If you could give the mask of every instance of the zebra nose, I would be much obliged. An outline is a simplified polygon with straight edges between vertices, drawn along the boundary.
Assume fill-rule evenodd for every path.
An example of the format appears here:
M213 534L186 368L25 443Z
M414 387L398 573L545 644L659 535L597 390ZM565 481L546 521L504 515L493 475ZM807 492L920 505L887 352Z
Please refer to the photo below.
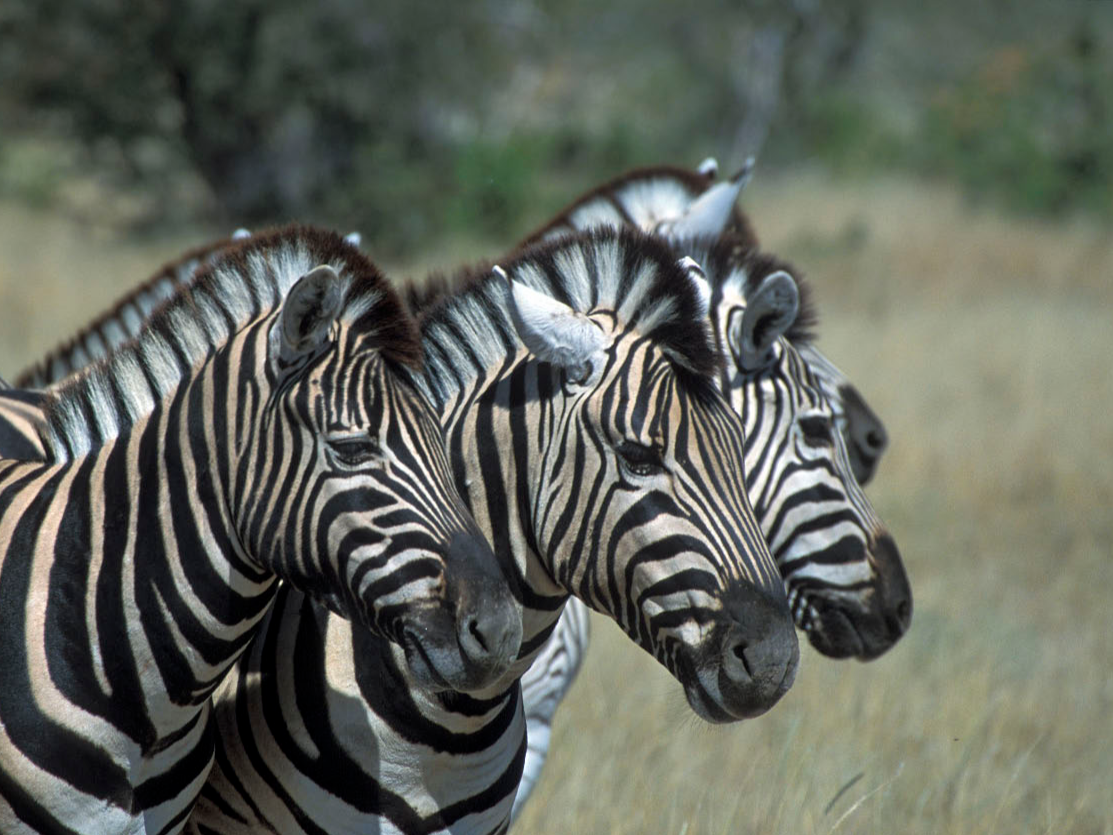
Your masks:
M896 640L907 631L911 623L913 608L911 587L895 542L890 535L885 534L877 538L873 548L873 557L879 582L882 614L891 640Z
M747 589L745 594L736 595L727 608L733 622L726 631L722 645L722 670L736 692L736 709L741 715L756 716L772 707L793 684L799 660L799 647L794 625L783 603L756 590Z
M467 559L470 553L490 552L490 546L484 538L477 534L460 533L453 537L451 567L459 578L453 589L457 612L456 623L457 642L465 662L476 670L487 675L504 671L517 656L522 636L522 624L507 579L495 573L487 573L480 569L478 561Z
M521 624L509 606L484 606L459 618L457 626L457 639L463 653L468 662L477 667L486 670L505 668L516 655L521 639Z

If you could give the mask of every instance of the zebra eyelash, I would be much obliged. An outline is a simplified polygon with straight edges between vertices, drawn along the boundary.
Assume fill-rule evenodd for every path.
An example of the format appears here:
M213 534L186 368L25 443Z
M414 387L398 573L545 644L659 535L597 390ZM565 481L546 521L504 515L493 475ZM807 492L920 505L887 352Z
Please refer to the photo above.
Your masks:
M624 467L630 474L641 477L650 477L664 472L666 468L660 448L649 446L630 440L624 440L614 448Z
M352 433L332 433L325 437L326 446L332 459L338 464L346 468L357 468L365 465L381 455L381 449L378 437L372 436L365 433Z

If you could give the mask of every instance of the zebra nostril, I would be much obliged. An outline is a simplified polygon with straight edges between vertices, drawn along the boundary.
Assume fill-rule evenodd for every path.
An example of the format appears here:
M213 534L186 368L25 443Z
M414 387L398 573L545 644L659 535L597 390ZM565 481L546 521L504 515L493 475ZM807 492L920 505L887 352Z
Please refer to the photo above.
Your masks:
M870 430L866 435L866 445L872 450L880 450L884 445L884 437L876 430Z
M489 653L490 650L479 626L478 619L472 616L468 625L468 629L472 636L484 653Z
M736 659L740 661L748 676L753 679L753 671L747 658L745 652L747 648L747 643L743 640L739 640L730 650Z

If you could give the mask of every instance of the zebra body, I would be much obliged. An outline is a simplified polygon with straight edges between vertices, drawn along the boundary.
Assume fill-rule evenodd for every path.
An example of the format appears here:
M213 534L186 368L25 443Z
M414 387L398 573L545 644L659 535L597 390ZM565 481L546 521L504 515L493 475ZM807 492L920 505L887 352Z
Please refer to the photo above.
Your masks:
M150 319L136 340L52 390L44 407L44 461L0 460L0 606L6 617L0 637L0 832L118 832L179 830L208 772L214 748L210 695L250 639L274 596L279 576L360 623L365 631L402 644L410 675L424 685L474 689L499 676L516 653L521 630L509 586L453 488L437 425L426 401L403 376L421 357L412 323L371 264L335 235L295 228L235 248ZM492 649L474 650L476 634Z
M474 279L427 312L420 322L427 360L423 388L440 411L449 454L464 500L499 555L509 554L521 571L524 608L522 653L498 689L463 699L440 696L431 702L414 699L393 656L340 652L330 650L334 635L359 646L358 631L292 594L218 693L217 711L221 752L189 826L196 832L276 831L503 832L527 750L518 678L543 649L571 593L609 616L681 681L692 708L713 722L739 718L766 710L790 686L797 658L791 621L782 607L783 586L747 506L741 468L743 441L740 422L714 389L715 355L699 285L659 243L632 233L602 232L542 248L505 265L513 290L497 270ZM284 661L293 635L303 635L296 674Z

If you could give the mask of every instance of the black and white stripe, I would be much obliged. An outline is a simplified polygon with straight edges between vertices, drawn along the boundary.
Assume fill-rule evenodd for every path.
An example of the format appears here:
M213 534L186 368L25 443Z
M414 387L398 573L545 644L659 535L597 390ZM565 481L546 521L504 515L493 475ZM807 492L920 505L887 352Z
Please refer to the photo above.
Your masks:
M545 240L552 240L597 226L632 227L669 236L728 235L744 250L759 250L759 242L750 219L731 199L747 181L753 166L752 160L728 182L717 182L718 164L709 158L696 170L664 165L636 169L619 176L581 196L544 225L526 237L520 246L529 246ZM832 362L813 344L799 344L798 347L830 402L846 442L852 466L860 484L865 485L872 476L888 442L885 428L858 390ZM694 221L685 232L685 221L690 220L694 208L711 208L713 217ZM709 207L695 205L702 198ZM723 209L724 201L723 196L731 202Z
M410 676L425 686L484 687L517 655L521 623L503 573L455 492L438 425L424 398L407 379L421 355L412 322L375 268L336 235L296 227L233 247L152 315L137 337L52 390L42 411L45 461L0 460L0 608L5 618L0 635L0 832L170 832L181 828L214 756L210 695L251 638L282 577L360 624L361 631L400 649Z

